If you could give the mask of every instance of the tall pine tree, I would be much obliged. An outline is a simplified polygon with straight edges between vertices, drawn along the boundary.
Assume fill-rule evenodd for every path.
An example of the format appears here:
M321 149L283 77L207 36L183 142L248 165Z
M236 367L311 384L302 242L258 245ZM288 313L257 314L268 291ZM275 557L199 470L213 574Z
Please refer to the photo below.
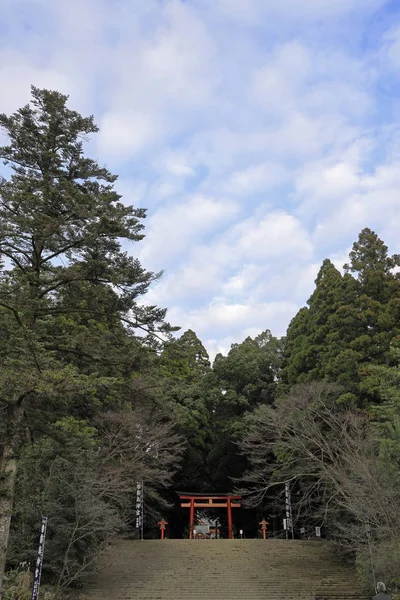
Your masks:
M375 233L368 229L363 229L350 254L350 264L344 266L345 272L343 277L329 260L325 260L317 277L315 290L308 301L308 307L301 309L289 326L285 358L282 374L282 383L287 386L295 383L326 379L341 384L344 391L342 398L363 405L380 401L379 385L372 366L389 362L390 343L400 335L400 277L393 269L400 264L399 255L389 256L387 248Z
M116 378L109 372L102 378L97 365L107 357L113 363L112 346L121 358L124 334L134 343L138 330L151 345L157 331L168 332L169 326L164 322L165 310L141 305L139 300L157 276L145 270L138 261L121 251L121 240L137 241L142 239L145 211L124 205L114 188L116 177L84 154L84 141L98 130L92 117L85 118L67 107L67 95L32 87L32 102L10 116L0 114L0 124L10 143L0 149L0 157L9 168L10 178L0 180L0 256L3 261L0 272L0 326L4 334L0 360L0 405L3 422L0 431L0 589L4 570L19 454L26 437L39 422L43 423L52 407L65 405L69 398L80 398L84 404L100 389L103 397L118 394Z
M227 356L217 355L213 367L214 389L214 404L212 408L212 421L213 441L212 448L207 458L208 471L214 488L223 491L229 491L233 485L232 478L240 477L246 466L246 459L239 451L237 442L244 426L244 417L261 405L271 405L275 399L278 377L281 364L284 341L274 337L268 329L254 338L248 337L240 344L233 344Z
M189 329L179 338L166 344L159 361L161 379L160 384L163 400L177 420L179 432L186 438L186 450L182 467L176 478L175 485L177 489L196 490L205 490L208 486L208 479L205 469L206 458L210 448L211 434L210 390L209 383L211 375L211 368L207 352L195 332Z

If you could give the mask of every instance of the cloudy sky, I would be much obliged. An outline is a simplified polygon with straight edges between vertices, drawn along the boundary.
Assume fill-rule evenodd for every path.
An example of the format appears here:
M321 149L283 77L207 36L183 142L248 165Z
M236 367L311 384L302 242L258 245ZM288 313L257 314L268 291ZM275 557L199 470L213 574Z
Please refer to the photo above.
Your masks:
M169 308L169 321L195 330L212 354L229 349L230 344L268 328L276 335L283 335L291 318L310 295L320 262L328 255L341 267L360 230L367 225L378 232L393 252L400 252L400 101L400 2L379 0L0 0L0 111L9 113L28 101L30 84L69 93L71 107L95 116L101 132L90 143L90 153L120 176L117 186L126 203L147 207L146 240L131 249L149 269L166 271L146 300Z

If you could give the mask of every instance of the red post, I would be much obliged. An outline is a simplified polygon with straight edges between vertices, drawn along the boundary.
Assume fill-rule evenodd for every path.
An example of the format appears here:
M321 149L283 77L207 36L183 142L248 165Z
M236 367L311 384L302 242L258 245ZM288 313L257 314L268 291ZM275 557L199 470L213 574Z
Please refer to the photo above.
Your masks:
M231 506L231 500L229 496L227 499L227 506L228 526L228 535L229 539L233 539L232 517Z
M161 535L161 539L162 541L165 537L165 533L166 525L168 525L168 521L167 523L163 518L158 524L160 528Z
M263 535L263 539L266 540L267 538L267 526L269 523L264 519L258 524L262 527L261 528Z
M194 498L191 498L190 501L190 520L189 524L190 534L190 539L193 539L194 519Z

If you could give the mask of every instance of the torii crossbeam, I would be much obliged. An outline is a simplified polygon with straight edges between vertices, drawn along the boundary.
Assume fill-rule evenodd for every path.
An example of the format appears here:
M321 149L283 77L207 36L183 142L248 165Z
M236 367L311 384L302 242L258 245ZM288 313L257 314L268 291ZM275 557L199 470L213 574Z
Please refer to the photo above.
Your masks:
M197 494L182 493L178 493L181 503L181 507L190 509L189 525L190 535L190 539L193 539L194 521L195 509L200 508L227 508L228 526L228 535L229 539L233 539L232 515L231 508L240 508L242 497L237 495L223 494L213 495L215 494L205 494L201 493Z

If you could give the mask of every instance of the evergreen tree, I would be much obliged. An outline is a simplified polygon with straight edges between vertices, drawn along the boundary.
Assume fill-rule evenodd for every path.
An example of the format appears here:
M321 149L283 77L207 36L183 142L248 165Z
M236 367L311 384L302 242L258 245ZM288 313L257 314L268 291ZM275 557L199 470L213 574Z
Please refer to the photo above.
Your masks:
M343 279L340 273L334 266L330 260L325 259L315 281L316 286L315 290L307 303L308 307L302 308L290 324L287 333L287 343L285 351L285 361L281 376L283 382L290 385L296 383L310 381L324 377L324 356L327 351L327 338L331 334L330 323L331 316L340 308L343 297Z
M350 264L346 266L343 278L329 260L324 261L316 281L316 288L308 302L308 307L301 310L289 326L287 337L288 341L282 375L282 383L287 385L302 382L325 379L341 384L344 391L341 401L352 401L362 405L380 401L379 387L370 366L388 363L390 343L400 335L400 276L392 270L400 263L398 255L389 256L385 245L373 231L364 228L350 255Z
M360 284L362 292L375 300L383 303L389 301L394 290L398 293L398 286L390 284L399 278L392 273L393 269L400 264L400 255L389 256L387 247L382 240L380 240L376 233L365 227L361 232L357 242L355 242L349 256L350 260L350 264L344 265L345 271L355 274Z
M84 156L84 140L97 129L92 117L86 118L67 108L67 95L32 87L32 102L10 116L0 115L0 124L10 143L0 149L0 156L9 168L10 176L0 181L0 255L3 260L0 272L0 324L6 341L1 350L0 379L0 398L3 423L1 430L0 493L0 589L4 569L19 454L29 431L51 419L51 407L64 405L71 399L84 404L100 392L100 398L116 399L122 383L117 380L121 370L101 376L99 364L105 364L106 354L110 363L117 363L126 349L122 340L128 336L130 349L138 345L137 331L145 335L140 344L153 345L156 331L168 332L170 328L164 321L165 310L141 305L139 299L158 276L145 270L138 261L121 251L121 240L137 241L142 239L144 210L125 206L113 187L116 177L93 160Z
M282 342L272 336L271 332L267 330L255 338L248 337L240 344L233 344L227 356L217 355L213 366L214 372L222 387L227 391L227 395L232 401L232 405L237 405L245 409L250 409L261 403L272 403L275 394L276 382L280 367L282 348ZM240 409L235 413L240 415Z
M206 350L194 331L189 329L178 339L165 344L160 361L161 371L168 377L191 381L210 371L210 361Z
M232 488L232 479L240 476L246 466L246 458L240 454L237 443L238 435L242 433L245 421L244 417L260 405L270 405L274 402L283 350L283 341L273 337L270 331L266 330L254 339L249 337L240 344L233 344L227 356L217 355L213 367L213 396L212 419L213 441L212 448L207 458L208 471L214 488L224 492Z
M159 361L161 378L160 383L163 400L169 407L177 421L179 431L187 442L185 455L182 467L176 478L175 485L177 489L188 490L196 489L201 490L207 489L208 479L205 469L206 458L210 448L211 435L210 422L211 415L210 411L209 384L211 373L211 368L207 352L200 340L192 330L188 330L179 338L166 344Z

